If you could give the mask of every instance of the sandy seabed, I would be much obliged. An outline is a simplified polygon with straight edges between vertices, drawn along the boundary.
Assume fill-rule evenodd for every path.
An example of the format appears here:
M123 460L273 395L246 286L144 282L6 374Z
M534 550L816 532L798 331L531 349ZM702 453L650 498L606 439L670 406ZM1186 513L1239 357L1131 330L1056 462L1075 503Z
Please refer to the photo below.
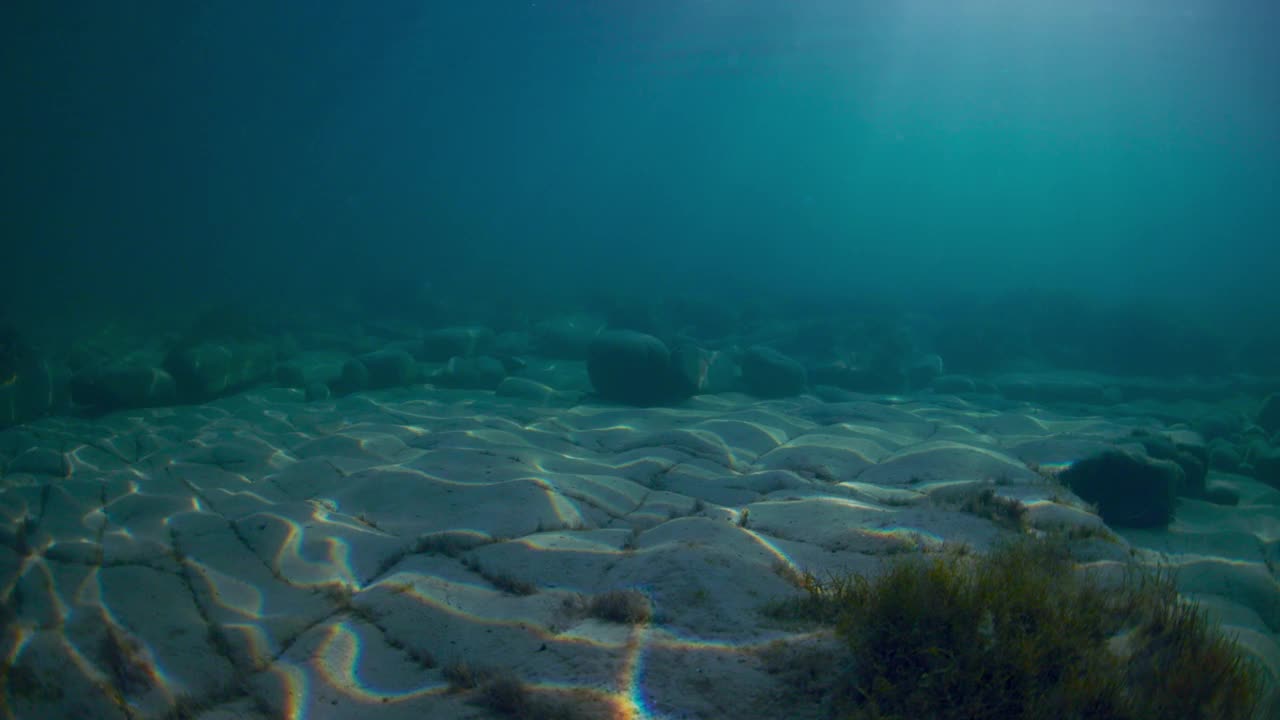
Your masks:
M955 542L983 549L1014 532L962 509L963 499L986 487L1028 506L1032 531L1078 526L1100 530L1081 550L1091 563L1163 565L1176 569L1180 591L1204 604L1270 671L1280 675L1280 593L1270 561L1280 556L1280 491L1242 477L1211 472L1210 481L1241 496L1235 508L1184 498L1169 530L1110 533L1080 500L1033 468L1052 468L1125 441L1133 430L1170 431L1154 417L1067 416L1027 404L998 406L954 397L876 397L829 404L810 397L766 402L739 395L700 396L674 410L601 406L541 407L484 393L445 392L419 387L310 403L289 389L250 392L202 406L125 412L97 419L47 419L0 433L0 449L9 459L0 488L0 585L5 601L2 656L10 666L0 707L7 718L495 718L471 693L451 691L445 670L460 663L508 670L534 693L586 704L593 716L625 718L770 718L799 716L759 652L772 641L807 642L811 636L766 618L762 606L795 593L793 572L875 572L889 556ZM580 596L634 588L645 596L653 618L636 625L605 621L583 611Z

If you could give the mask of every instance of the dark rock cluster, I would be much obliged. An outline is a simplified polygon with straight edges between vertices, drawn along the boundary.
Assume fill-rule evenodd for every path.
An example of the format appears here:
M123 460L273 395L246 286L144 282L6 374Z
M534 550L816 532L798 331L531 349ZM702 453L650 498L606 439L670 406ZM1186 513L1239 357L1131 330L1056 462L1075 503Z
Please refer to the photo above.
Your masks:
M711 293L654 298L619 295L524 301L502 296L470 303L440 296L426 308L417 298L397 312L393 303L293 314L224 306L198 312L185 327L170 335L119 335L72 342L62 351L40 349L9 327L0 328L0 426L54 413L93 412L204 402L256 386L276 385L312 402L359 392L426 384L443 390L490 391L534 402L569 404L585 400L643 406L678 404L698 394L737 392L768 400L811 394L821 398L925 393L946 396L988 396L1016 402L1090 408L1154 399L1211 401L1235 393L1265 394L1280 387L1265 376L1224 373L1260 362L1247 353L1258 344L1212 345L1210 333L1155 312L1105 307L1054 294L1026 293L985 302L947 303L922 312L878 302L720 297ZM1205 418L1203 453L1146 441L1149 457L1174 461L1185 473L1186 494L1205 495L1204 468L1245 472L1280 484L1280 400L1263 404L1251 424L1228 414ZM1189 382L1183 373L1189 369L1224 372Z

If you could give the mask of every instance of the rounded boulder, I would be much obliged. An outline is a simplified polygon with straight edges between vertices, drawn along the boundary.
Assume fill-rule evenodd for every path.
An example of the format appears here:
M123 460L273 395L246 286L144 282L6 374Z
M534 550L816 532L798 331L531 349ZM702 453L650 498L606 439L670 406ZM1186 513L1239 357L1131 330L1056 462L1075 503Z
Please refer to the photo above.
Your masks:
M742 359L742 380L748 392L754 395L765 398L780 398L798 395L804 392L807 386L807 374L805 368L797 361L769 347L758 345L748 348Z
M1075 462L1058 476L1080 498L1097 506L1099 516L1110 526L1132 528L1165 528L1173 519L1176 506L1176 491L1183 481L1183 471L1176 463L1117 450L1109 450Z
M679 382L672 368L671 352L664 342L651 335L629 330L611 330L600 334L591 342L587 363L588 374L595 391L602 399L625 404L645 406L662 404L687 397L685 383Z

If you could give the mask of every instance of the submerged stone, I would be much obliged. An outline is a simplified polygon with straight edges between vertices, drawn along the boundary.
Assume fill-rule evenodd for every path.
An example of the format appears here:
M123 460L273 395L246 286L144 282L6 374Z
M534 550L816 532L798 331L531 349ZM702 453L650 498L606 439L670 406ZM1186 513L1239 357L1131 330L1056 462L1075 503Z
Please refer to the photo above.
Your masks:
M1083 499L1097 506L1099 515L1109 525L1117 527L1140 528L1166 527L1174 517L1177 490L1182 480L1182 469L1173 461L1152 459L1118 450L1109 450L1074 463L1060 474L1059 478Z
M108 365L93 368L80 373L72 378L70 386L72 400L77 404L108 412L114 410L168 405L177 402L177 386L174 378L164 370L152 367L124 365Z
M420 356L422 360L438 362L446 361L453 357L468 357L488 352L494 344L495 334L491 329L481 326L463 326L437 329L426 333L422 342Z
M779 398L797 395L805 391L807 384L807 376L804 367L797 361L769 347L757 345L748 349L742 360L742 380L748 392L763 398Z
M1269 434L1274 436L1278 432L1280 432L1280 394L1271 394L1264 402L1259 412L1256 420L1258 425L1264 429Z
M266 342L205 342L194 345L183 345L172 350L165 359L164 368L175 380L180 398L189 401L205 401L248 386L269 377L275 369L276 355L274 347Z
M446 366L431 376L431 382L441 387L457 389L486 390L495 390L506 377L506 368L500 360L489 356L477 357L452 357Z
M358 357L358 361L363 365L367 372L366 387L370 389L380 389L404 386L413 382L417 369L413 357L404 349L387 349L364 354Z
M645 406L662 404L685 398L692 394L687 370L678 371L673 368L672 353L661 340L651 335L629 330L612 330L599 335L591 344L587 367L592 385L602 399L626 404Z

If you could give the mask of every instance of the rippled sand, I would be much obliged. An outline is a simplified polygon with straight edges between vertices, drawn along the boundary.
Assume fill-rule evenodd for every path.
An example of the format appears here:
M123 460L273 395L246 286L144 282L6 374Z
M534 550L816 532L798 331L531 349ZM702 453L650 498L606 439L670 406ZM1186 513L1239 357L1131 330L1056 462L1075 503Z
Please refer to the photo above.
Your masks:
M1170 531L1110 533L1082 502L1031 467L1053 468L1124 438L1135 428L1162 429L1153 419L1057 416L1029 405L999 411L953 398L822 403L814 399L762 402L735 395L699 397L682 408L642 410L604 406L537 407L478 393L443 393L420 388L307 404L287 390L250 393L203 406L123 413L96 420L50 419L0 433L7 471L0 483L0 584L6 603L2 656L10 663L5 717L159 718L179 707L200 718L489 718L468 693L449 692L444 668L460 662L508 669L542 695L561 695L601 718L777 718L790 712L757 652L770 641L805 637L764 617L761 605L796 592L786 579L796 570L874 572L888 556L959 541L980 549L1013 532L961 509L964 499L988 487L1027 505L1033 529L1083 525L1098 530L1080 551L1097 563L1171 564L1183 592L1205 603L1276 674L1280 669L1280 598L1271 561L1280 557L1280 492L1242 477L1211 474L1209 482L1231 487L1243 498L1236 508L1183 499ZM577 598L617 589L642 591L653 616L648 624L626 625L592 618Z

